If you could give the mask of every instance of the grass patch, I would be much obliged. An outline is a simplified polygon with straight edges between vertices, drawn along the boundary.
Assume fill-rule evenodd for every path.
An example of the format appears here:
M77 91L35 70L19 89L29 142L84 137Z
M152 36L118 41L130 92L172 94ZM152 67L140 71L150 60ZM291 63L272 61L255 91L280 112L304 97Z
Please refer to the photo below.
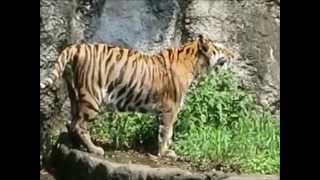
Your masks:
M183 109L179 115L175 128L174 139L174 148L179 155L189 156L195 159L204 159L223 162L223 164L231 166L235 165L240 168L241 172L251 173L274 174L279 174L280 158L280 130L278 117L273 115L269 111L259 112L256 108L256 102L253 96L246 90L240 87L230 71L226 70L218 72L213 72L209 75L205 75L200 78L196 86L192 86L187 98ZM114 146L118 148L129 147L133 147L137 145L146 146L155 146L157 135L157 120L151 115L135 113L129 113L117 114L113 113L102 117L93 123L91 130L94 138L111 140Z

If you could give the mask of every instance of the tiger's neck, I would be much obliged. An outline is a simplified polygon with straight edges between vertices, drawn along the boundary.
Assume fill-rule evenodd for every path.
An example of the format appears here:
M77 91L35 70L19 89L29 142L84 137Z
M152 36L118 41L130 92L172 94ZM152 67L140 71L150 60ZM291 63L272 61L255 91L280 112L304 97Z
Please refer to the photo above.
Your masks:
M193 79L197 77L202 73L206 72L209 65L209 61L202 60L203 56L200 52L199 49L198 45L198 41L192 41L194 42L187 43L180 48L174 49L177 51L178 57L176 61L172 58L171 59L171 67L175 72L181 76L186 78L188 75L188 79L192 78Z
M170 49L168 58L170 61L171 71L171 75L175 81L175 85L177 93L181 95L180 100L183 101L184 97L193 81L197 76L198 74L202 72L202 66L200 66L198 62L199 56L198 42L194 41L186 44L179 48L176 48Z

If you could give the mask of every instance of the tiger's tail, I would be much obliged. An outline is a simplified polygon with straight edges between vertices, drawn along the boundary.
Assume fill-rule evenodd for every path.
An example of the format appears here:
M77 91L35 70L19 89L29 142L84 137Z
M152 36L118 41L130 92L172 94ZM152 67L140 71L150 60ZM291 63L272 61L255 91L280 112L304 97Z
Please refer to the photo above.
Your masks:
M53 68L47 77L43 79L40 83L40 89L43 89L51 86L55 81L61 77L67 64L73 60L77 50L76 46L71 46L66 48L61 52L61 53L55 62Z

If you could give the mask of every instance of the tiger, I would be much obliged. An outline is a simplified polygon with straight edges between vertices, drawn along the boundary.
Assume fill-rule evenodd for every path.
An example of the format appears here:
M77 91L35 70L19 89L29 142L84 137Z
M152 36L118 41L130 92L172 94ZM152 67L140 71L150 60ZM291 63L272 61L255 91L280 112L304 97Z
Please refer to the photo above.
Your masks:
M88 124L96 119L97 115L101 113L103 107L109 107L108 111L117 112L130 112L151 113L156 115L159 119L158 134L158 147L155 155L160 157L163 156L176 157L175 151L171 149L174 124L180 111L188 89L193 81L201 74L223 65L235 58L234 52L220 44L202 35L198 35L194 40L177 47L168 48L156 53L149 55L133 49L125 48L105 43L81 43L70 45L61 52L48 76L44 80L40 82L40 89L44 89L53 85L56 80L63 76L66 82L71 106L71 115L70 132L78 141L77 143L82 144L88 152L98 155L104 155L104 150L102 147L95 145L91 139L88 128ZM67 65L69 66L71 76L65 77L64 72Z

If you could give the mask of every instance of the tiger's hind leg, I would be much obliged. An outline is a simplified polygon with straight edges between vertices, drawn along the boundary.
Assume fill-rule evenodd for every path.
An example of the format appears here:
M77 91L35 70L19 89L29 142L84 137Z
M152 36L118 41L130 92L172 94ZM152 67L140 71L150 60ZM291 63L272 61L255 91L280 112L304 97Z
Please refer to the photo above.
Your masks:
M172 140L173 130L173 126L177 118L177 115L178 111L174 111L170 110L171 111L164 112L160 114L160 121L158 139L159 143L159 147L158 156L176 157L176 155L174 151L169 149L170 144L171 146Z
M104 151L102 147L97 146L92 142L88 129L88 122L94 120L98 113L96 112L91 111L89 115L86 111L89 108L85 107L82 107L84 108L81 108L78 114L78 115L71 124L71 131L74 137L77 138L79 143L85 146L86 149L91 153L93 153L99 155L104 155Z
M99 105L91 98L85 99L86 97L80 95L80 88L76 87L72 72L70 69L63 74L64 78L66 81L68 89L69 98L71 102L71 112L72 118L71 123L67 125L68 131L72 140L74 146L79 150L81 145L84 145L87 150L92 153L100 155L104 154L103 148L94 145L94 144L91 140L87 125L88 122L94 120L98 114L99 109ZM88 92L83 92L81 93L89 96Z
M80 149L80 144L79 140L72 131L72 122L76 122L76 121L78 114L79 110L77 94L75 90L73 85L68 81L67 81L69 97L71 105L71 123L69 122L67 122L67 126L68 132L71 138L74 148L79 149Z
M79 112L79 101L78 94L76 89L72 78L70 78L70 70L68 73L68 71L63 74L63 75L67 85L69 98L70 99L71 109L71 123L69 122L66 124L68 131L70 137L72 141L73 147L77 149L80 149L81 145L80 147L81 144L78 137L75 133L73 133L72 127L72 123L74 123L77 121L77 117Z
M71 100L71 109L73 114L73 118L69 130L70 133L75 145L84 145L87 150L91 153L93 153L98 155L102 155L105 153L104 152L103 148L97 146L92 142L88 129L88 123L91 121L95 120L95 119L98 114L98 110L96 109L97 110L92 109L92 103L91 106L88 102L84 101L81 101L81 99L74 101L76 99L72 99L74 100Z

